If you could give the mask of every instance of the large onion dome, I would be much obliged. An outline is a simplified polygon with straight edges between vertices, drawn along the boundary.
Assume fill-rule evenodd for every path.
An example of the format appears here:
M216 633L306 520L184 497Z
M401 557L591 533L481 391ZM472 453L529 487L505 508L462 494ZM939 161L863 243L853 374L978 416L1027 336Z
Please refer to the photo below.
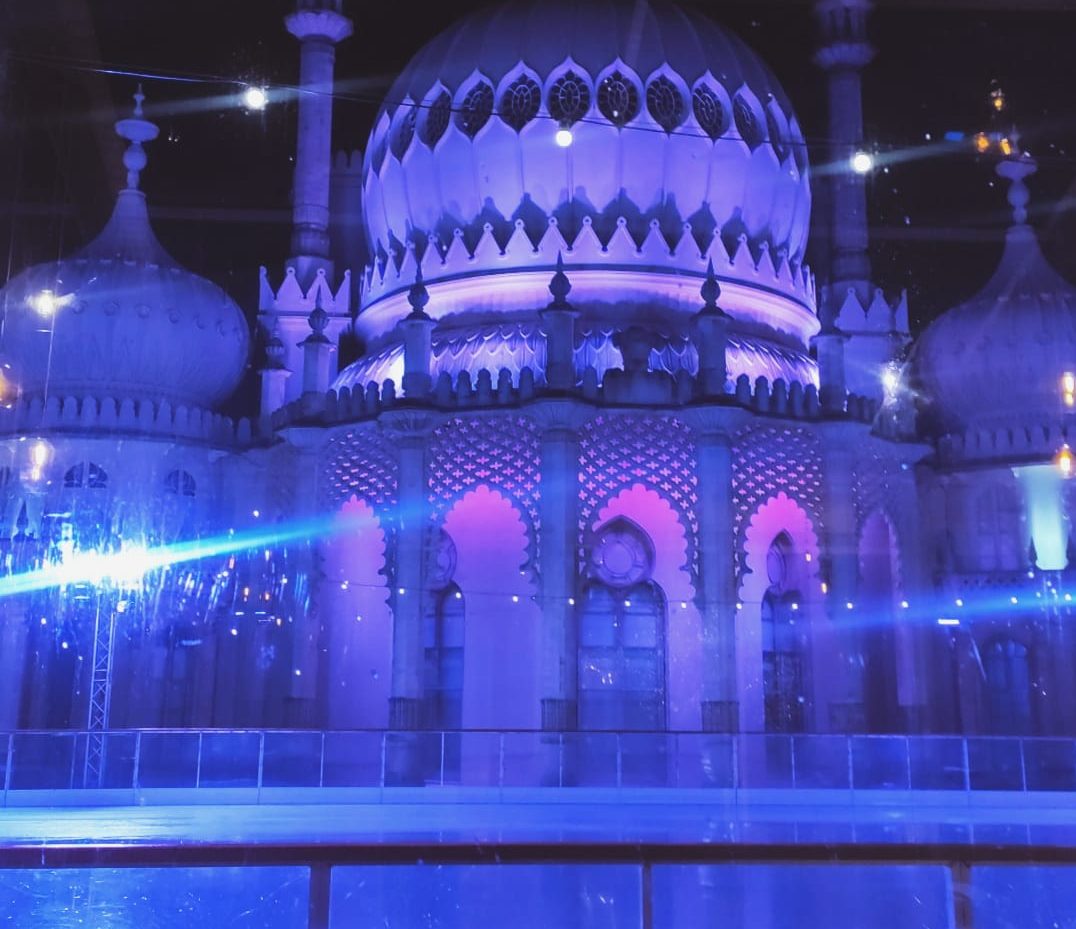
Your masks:
M242 312L220 287L182 268L160 245L150 225L145 196L138 188L139 176L147 161L141 144L157 137L157 127L141 118L141 94L137 96L134 117L117 122L117 132L131 143L123 159L128 170L128 186L119 193L112 216L98 237L72 257L31 267L14 278L0 294L4 318L0 350L24 396L166 400L173 404L209 409L232 393L242 376L249 350L249 331Z
M812 280L802 265L809 225L811 200L805 142L789 101L770 69L744 43L700 13L655 0L512 0L464 18L421 50L398 77L380 110L368 144L363 169L363 211L372 260L366 271L357 328L375 355L408 311L406 295L420 267L431 297L428 313L458 329L464 342L463 320L481 316L487 332L542 305L558 254L562 253L573 283L573 305L601 327L619 327L645 311L669 319L695 312L699 288L712 261L722 288L723 309L754 333L774 331L785 347L801 353L817 328ZM799 360L782 376L811 377ZM524 328L512 327L515 339L530 339ZM373 372L363 367L352 383Z
M1061 379L1066 372L1076 371L1076 288L1061 277L1047 262L1026 219L1028 192L1023 180L1035 170L1035 162L1026 155L1001 162L997 172L1012 182L1008 198L1014 209L1014 223L1008 231L1002 261L986 286L971 300L950 310L931 323L919 339L912 356L912 376L937 424L946 432L1055 424L1062 413Z

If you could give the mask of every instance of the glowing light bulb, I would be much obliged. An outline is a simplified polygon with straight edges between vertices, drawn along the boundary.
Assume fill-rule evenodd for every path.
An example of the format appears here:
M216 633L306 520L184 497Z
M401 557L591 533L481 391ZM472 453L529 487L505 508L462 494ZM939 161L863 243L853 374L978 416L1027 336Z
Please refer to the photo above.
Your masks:
M987 152L990 147L990 140L986 133L981 132L976 135L974 139L976 150L981 154Z
M42 440L38 440L31 448L30 455L31 463L35 469L42 469L48 462L51 452L48 444Z
M846 609L849 610L853 610L854 606L853 602L849 601L847 602L846 603Z
M1055 459L1055 463L1058 469L1064 478L1068 478L1073 474L1074 461L1073 454L1067 443L1062 446Z
M521 601L518 595L514 595L513 594L512 599L513 604L517 604Z
M882 372L881 378L884 391L887 397L893 397L896 393L900 385L900 374L899 370L896 366L891 364L886 366Z
M875 162L874 158L870 153L861 150L854 153L850 159L850 166L853 172L860 175L865 175L871 172L875 166Z
M575 599L574 597L570 597L569 599L568 597L568 603L571 607L575 605Z
M456 600L461 600L462 598L462 594L461 592L457 590L454 595Z
M562 148L570 147L573 143L574 138L572 131L568 128L563 126L557 130L554 138L556 145Z
M999 147L1003 155L1007 157L1011 156L1013 153L1013 145L1009 139L1003 137L999 143Z
M962 598L958 598L954 601L957 607L962 607L964 606L964 602Z
M34 311L43 316L51 316L62 307L62 298L58 297L52 289L45 289L29 297L28 303Z
M901 608L906 609L908 609L910 605L908 601L906 600L902 600L901 603Z
M250 111L260 111L265 109L269 102L269 96L266 88L255 86L249 86L244 89L241 97L243 106Z

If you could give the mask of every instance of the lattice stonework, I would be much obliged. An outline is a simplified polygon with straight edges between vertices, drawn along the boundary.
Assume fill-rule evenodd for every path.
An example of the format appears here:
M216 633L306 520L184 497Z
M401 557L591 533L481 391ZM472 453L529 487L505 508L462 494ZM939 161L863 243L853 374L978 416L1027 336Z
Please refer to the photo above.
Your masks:
M622 491L638 483L651 488L669 501L683 522L687 536L689 563L697 573L697 507L696 444L691 429L680 421L670 417L650 416L599 416L587 423L580 435L580 551L593 521L603 506Z
M374 428L353 431L334 437L329 443L323 465L323 494L331 508L339 506L353 495L380 510L393 507L397 499L398 474L396 453L387 440Z
M900 472L900 463L884 457L875 450L868 455L861 458L856 462L854 473L854 499L858 525L862 526L864 520L876 509L882 509L891 514L896 512L899 507L900 491L898 484Z
M736 437L733 464L733 485L736 539L741 540L752 513L767 500L781 492L798 502L810 516L817 532L821 532L823 525L821 450L817 438L806 430L772 427L749 428Z
M431 437L428 458L428 478L431 507L434 518L438 520L468 491L480 485L486 485L503 493L519 505L535 533L539 528L540 470L540 440L534 423L523 417L493 417L455 418L436 429Z

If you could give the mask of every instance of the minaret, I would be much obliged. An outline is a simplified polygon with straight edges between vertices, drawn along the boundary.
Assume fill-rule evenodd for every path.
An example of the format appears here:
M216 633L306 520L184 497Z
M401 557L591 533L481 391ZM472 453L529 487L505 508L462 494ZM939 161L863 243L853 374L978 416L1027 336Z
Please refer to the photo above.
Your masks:
M296 9L284 19L287 30L300 42L300 75L298 95L298 126L294 177L291 252L283 284L276 290L270 287L267 274L263 268L259 317L268 332L278 333L284 346L283 367L294 375L286 380L284 402L296 400L303 391L303 350L298 346L309 334L308 318L318 305L329 316L324 332L334 351L340 335L350 322L350 271L337 276L330 243L330 181L333 167L332 138L335 46L352 33L352 21L342 13L342 0L296 0ZM274 411L263 408L263 416Z
M887 366L896 359L909 339L906 295L891 304L871 280L866 181L869 171L856 171L852 159L864 146L862 72L876 52L867 39L867 23L873 0L815 0L814 10L822 38L814 60L828 75L829 128L830 260L827 281L820 294L821 333L816 338L822 404L827 413L841 412L846 392L882 401L886 399L884 384Z
M874 49L866 39L866 27L872 0L817 0L814 11L821 31L821 44L814 60L828 75L829 130L829 161L832 167L830 186L831 200L831 263L828 287L830 293L829 308L838 313L847 289L855 289L863 306L869 305L871 297L866 188L866 175L852 170L851 161L864 142L861 73L874 56Z

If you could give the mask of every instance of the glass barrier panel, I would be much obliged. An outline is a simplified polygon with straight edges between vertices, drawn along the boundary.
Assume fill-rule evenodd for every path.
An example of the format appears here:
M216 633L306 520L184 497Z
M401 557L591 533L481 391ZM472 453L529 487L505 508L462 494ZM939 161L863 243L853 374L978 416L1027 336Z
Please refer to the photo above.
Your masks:
M908 740L901 736L854 736L851 741L853 772L853 788L858 789L894 789L905 790L909 788Z
M138 736L133 732L113 732L105 734L102 752L102 761L100 787L110 789L129 789L133 787Z
M621 784L626 787L667 787L675 784L675 762L672 750L675 745L676 735L669 733L628 733L620 734L621 772Z
M1054 739L1029 739L1023 741L1024 764L1028 790L1039 791L1076 791L1076 744L1072 740Z
M618 783L618 739L616 733L604 732L568 732L563 734L563 738L566 778L564 786L597 787L616 787ZM568 772L574 774L571 778L566 777Z
M972 790L998 790L1019 791L1024 789L1020 740L1013 738L969 738L968 743L968 758L970 786Z
M909 760L911 787L915 790L966 790L965 753L964 739L957 737L914 737L909 739Z
M75 732L59 733L17 733L14 737L11 780L11 790L67 789L74 786L73 771L76 764L75 751Z
M556 787L561 785L564 775L565 756L562 732L507 732L503 734L504 743L503 756L503 787Z
M323 735L319 732L265 732L262 783L263 787L318 787L321 779L321 756Z
M793 765L795 786L801 788L832 789L845 789L849 787L849 741L843 736L802 735L793 737Z
M323 784L327 787L375 787L381 784L383 737L387 740L398 734L371 732L327 732L325 736Z
M198 782L199 732L144 732L141 736L139 761L138 786L144 788L194 788Z
M256 787L258 782L258 766L260 746L260 735L256 732L205 732L202 738L202 752L199 787Z
M969 897L972 905L972 916L975 929L1025 929L1069 929L1076 913L1076 866L1050 866L1036 865L1002 866L985 865L972 867Z
M574 929L615 929L642 925L640 868L636 865L566 864L529 865L373 866L342 866L333 869L329 929L352 929L356 927L389 927L393 929Z
M675 786L683 788L700 788L704 787L731 788L735 786L734 766L735 750L735 736L684 733L675 735Z
M756 735L752 734L739 736L739 787L744 788L787 788L793 786L792 738L784 735Z

